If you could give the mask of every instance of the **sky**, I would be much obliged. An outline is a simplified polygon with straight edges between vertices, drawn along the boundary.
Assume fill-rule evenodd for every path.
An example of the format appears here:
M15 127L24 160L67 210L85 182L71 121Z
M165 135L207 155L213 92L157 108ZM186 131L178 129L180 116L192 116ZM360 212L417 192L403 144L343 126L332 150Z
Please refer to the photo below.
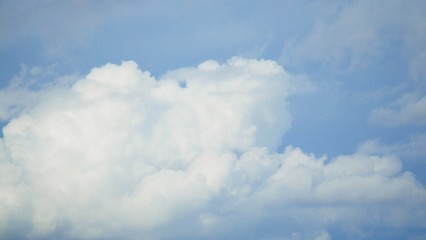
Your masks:
M2 0L0 8L0 239L252 239L273 240L400 239L420 240L426 237L426 2L419 0L340 1L335 0L279 1L167 0L163 1L109 0L102 1L86 0Z

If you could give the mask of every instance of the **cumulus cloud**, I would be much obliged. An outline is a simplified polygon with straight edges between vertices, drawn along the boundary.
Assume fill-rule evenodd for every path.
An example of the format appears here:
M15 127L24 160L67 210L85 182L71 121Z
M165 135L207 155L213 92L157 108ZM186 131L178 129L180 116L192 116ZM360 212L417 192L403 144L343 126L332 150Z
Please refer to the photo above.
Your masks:
M288 146L282 151L277 151L281 138L291 126L291 118L287 108L287 98L306 86L273 61L244 59L235 57L223 64L210 60L193 67L179 69L168 72L158 79L141 70L135 62L127 61L119 65L109 64L92 69L90 73L70 86L59 86L46 92L27 110L12 118L3 131L4 136L0 142L0 234L7 237L89 239L106 238L189 239L193 238L332 239L332 233L328 230L338 228L351 234L376 226L387 228L426 227L425 205L426 191L410 173L402 170L399 159L391 155L356 153L329 159L308 154L296 147ZM280 226L271 230L270 225Z
M50 79L54 74L55 64L47 67L29 67L24 64L20 64L20 72L11 79L6 87L0 89L0 121L8 121L13 118L18 116L36 104L47 92L56 88L61 85L63 86L68 85L74 81L76 77L71 75L59 77L55 81L49 82L43 81L43 79Z

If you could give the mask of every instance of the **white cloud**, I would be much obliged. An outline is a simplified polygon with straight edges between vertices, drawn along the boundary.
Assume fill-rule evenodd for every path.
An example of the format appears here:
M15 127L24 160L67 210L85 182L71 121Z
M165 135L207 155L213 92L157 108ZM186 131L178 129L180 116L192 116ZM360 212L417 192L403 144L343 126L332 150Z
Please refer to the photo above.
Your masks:
M426 191L409 173L402 172L399 159L385 155L374 155L361 152L329 160L325 157L318 158L289 145L282 153L275 152L282 136L290 127L290 115L287 110L287 97L305 87L273 61L233 58L224 64L207 61L195 67L178 69L169 72L157 80L147 72L139 70L136 63L129 61L120 65L108 64L95 69L70 87L63 86L47 91L26 111L13 118L3 130L4 136L0 143L0 234L33 238L103 238L109 236L121 238L220 238L239 235L243 238L250 236L250 230L274 223L280 227L271 232L263 231L265 237L286 236L299 232L307 233L303 239L332 239L331 233L326 228L347 223L354 231L363 226L404 227L426 227L424 209Z
M373 122L384 126L391 127L396 127L404 125L426 125L426 96L420 96L417 94L410 93L412 94L406 94L399 98L391 107L387 108L383 108L375 109L371 112L370 119Z
M55 65L51 65L47 67L34 67L30 68L24 64L20 64L20 73L16 75L9 81L9 85L4 88L0 89L0 121L7 121L21 114L33 106L43 98L47 91L51 91L60 86L65 86L69 85L76 80L76 76L68 75L70 76L63 76L51 81L51 83L47 82L43 82L43 79L50 79L54 74Z

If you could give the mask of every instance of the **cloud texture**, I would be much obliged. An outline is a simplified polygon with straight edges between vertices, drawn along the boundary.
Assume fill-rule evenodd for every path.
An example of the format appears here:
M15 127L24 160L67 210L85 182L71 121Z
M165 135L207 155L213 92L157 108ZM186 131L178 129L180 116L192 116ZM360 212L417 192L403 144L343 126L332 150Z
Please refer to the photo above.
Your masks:
M402 96L394 103L392 107L388 108L383 108L375 109L371 112L370 119L373 122L384 126L391 127L396 127L406 125L418 125L422 126L426 125L426 96L419 96L419 94L414 93L410 93Z
M362 238L374 233L374 228L399 229L426 227L426 190L409 172L403 172L399 159L391 155L371 154L360 150L353 154L329 159L308 154L296 147L288 146L282 151L277 151L283 136L290 128L291 118L287 108L288 97L303 90L308 84L298 77L286 73L283 68L273 61L244 59L235 57L222 64L212 60L204 62L195 67L172 70L157 80L148 72L140 70L135 62L127 61L119 65L109 64L92 69L90 73L70 86L59 86L40 93L35 103L12 119L3 130L3 137L0 142L0 232L2 236L37 238L80 238L85 239L110 238L160 239L217 238L248 239L331 239L335 229ZM270 225L280 226L269 230Z
M283 60L294 67L316 63L327 69L341 70L353 70L367 67L373 62L378 59L385 63L387 58L393 58L392 54L403 54L409 69L411 77L421 84L425 76L423 66L426 49L424 42L426 38L425 24L423 12L426 6L424 1L412 1L408 2L396 0L384 1L372 1L361 0L357 1L317 1L313 7L320 13L312 31L299 41L289 42L285 45L283 52ZM398 48L393 44L398 41Z

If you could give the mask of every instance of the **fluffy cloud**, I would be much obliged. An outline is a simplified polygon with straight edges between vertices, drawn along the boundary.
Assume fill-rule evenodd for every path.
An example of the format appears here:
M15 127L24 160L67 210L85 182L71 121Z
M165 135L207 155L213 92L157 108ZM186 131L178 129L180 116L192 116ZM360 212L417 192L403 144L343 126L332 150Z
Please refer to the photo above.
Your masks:
M300 84L296 77L287 73L273 61L233 58L224 64L208 60L195 67L173 70L158 79L139 69L136 63L129 61L119 65L109 64L93 69L88 75L69 86L60 86L49 90L28 109L12 119L3 130L4 137L0 140L0 231L2 236L36 238L76 238L91 239L112 237L160 239L165 238L234 238L331 239L333 234L328 230L337 228L352 234L376 226L388 228L426 227L425 203L426 191L410 173L402 171L399 159L390 155L374 155L361 152L329 159L308 154L296 147L288 146L281 152L276 151L283 135L290 127L290 115L287 109L287 98L301 90L307 84Z
M52 77L54 71L55 65L52 65L44 68L40 67L34 67L30 68L24 64L20 64L20 72L10 80L8 86L0 89L0 99L2 100L0 106L0 121L7 121L21 114L32 107L44 96L46 95L46 92L59 86L60 85L65 85L70 82L75 81L75 76L64 76L57 79L54 84L42 81L47 78L47 79Z

